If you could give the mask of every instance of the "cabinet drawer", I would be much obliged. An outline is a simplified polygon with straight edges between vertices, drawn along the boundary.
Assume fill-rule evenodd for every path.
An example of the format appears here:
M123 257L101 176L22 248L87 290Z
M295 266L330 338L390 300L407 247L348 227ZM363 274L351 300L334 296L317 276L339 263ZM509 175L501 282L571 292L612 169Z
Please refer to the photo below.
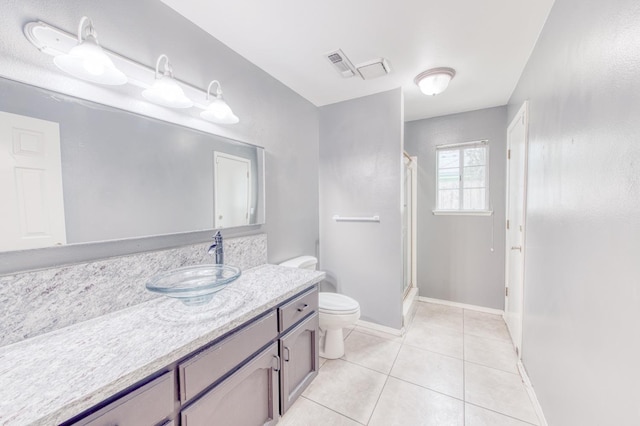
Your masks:
M73 424L75 426L133 426L156 425L173 413L175 401L175 376L173 370L122 397L93 414Z
M181 426L210 426L215 425L228 426L271 426L278 422L278 374L276 370L279 363L277 343L274 343L237 371L181 411Z
M191 358L179 364L180 401L184 403L189 400L207 388L265 345L278 336L276 311L274 311L257 320L213 346L203 351Z
M318 309L318 291L316 287L315 287L278 308L279 320L279 331L282 332L286 330L310 314Z

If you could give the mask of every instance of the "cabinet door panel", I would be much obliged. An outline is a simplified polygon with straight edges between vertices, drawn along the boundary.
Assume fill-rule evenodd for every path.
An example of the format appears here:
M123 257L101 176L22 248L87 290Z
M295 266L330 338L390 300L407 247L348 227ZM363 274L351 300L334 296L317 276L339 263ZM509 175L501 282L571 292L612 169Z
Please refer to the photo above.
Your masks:
M181 426L246 426L273 425L277 422L279 400L277 371L273 369L278 365L278 345L274 343L246 365L183 410L181 414Z
M318 314L316 313L282 337L280 341L280 353L282 358L281 381L281 411L283 415L317 375L319 367L318 342Z

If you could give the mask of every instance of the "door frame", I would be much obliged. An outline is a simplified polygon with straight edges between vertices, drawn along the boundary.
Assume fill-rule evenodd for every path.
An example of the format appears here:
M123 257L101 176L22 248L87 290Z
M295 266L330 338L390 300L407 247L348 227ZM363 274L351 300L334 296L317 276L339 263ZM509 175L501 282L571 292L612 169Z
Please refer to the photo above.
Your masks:
M521 280L522 284L522 299L520 309L521 316L520 331L520 338L518 342L515 341L509 329L512 342L515 348L519 359L521 359L522 353L522 342L524 310L525 284L526 246L527 199L528 179L528 154L529 132L529 102L527 99L521 106L507 128L507 134L506 155L507 159L505 189L506 189L505 208L505 291L504 313L505 323L509 305L508 289L510 261L509 232L506 221L509 216L510 173L510 131L518 122L522 116L524 128L524 142L523 171L524 177L523 182L522 207L523 211L522 224L522 240L521 244L522 262Z
M409 156L405 151L404 155L410 160L408 167L411 172L411 192L410 231L408 235L411 241L411 268L409 280L410 282L406 289L403 290L403 300L407 297L413 288L417 288L417 207L417 190L418 156Z

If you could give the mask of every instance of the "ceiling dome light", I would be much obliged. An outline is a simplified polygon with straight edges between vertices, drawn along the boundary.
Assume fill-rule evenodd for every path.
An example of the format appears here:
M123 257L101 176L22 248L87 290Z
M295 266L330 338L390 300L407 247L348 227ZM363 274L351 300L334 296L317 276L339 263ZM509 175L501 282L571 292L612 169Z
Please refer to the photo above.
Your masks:
M152 103L171 108L188 108L193 106L193 102L185 95L183 90L173 78L173 71L167 55L163 54L158 57L155 69L155 80L152 86L142 92L143 97ZM164 70L161 76L159 70L160 63L165 58Z
M128 80L125 74L118 70L113 63L100 46L98 42L97 35L92 22L88 17L84 16L80 21L78 29L78 44L71 49L67 54L59 55L54 58L54 64L60 69L77 78L95 83L109 85L124 85ZM86 33L83 40L83 33Z
M214 80L209 83L207 90L207 101L209 100L211 88L213 84L217 84L217 89L215 98L210 103L206 109L199 114L205 120L221 124L235 124L239 122L239 118L234 114L229 106L223 98L220 83L216 80Z
M419 86L420 90L426 95L434 96L443 92L447 87L456 74L455 69L444 67L439 68L434 68L423 72L416 76L414 80L415 84Z

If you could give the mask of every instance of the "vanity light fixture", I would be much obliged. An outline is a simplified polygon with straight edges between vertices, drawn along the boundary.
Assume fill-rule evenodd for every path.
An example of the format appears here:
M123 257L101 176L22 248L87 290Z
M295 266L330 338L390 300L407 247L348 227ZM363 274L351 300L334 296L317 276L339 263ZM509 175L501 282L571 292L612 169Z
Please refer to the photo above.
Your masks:
M426 95L434 96L443 92L457 73L453 68L441 67L427 70L417 75L414 80L415 84L419 86L420 90Z
M205 120L221 124L235 124L239 122L239 118L234 114L229 106L223 98L221 87L220 83L215 79L208 84L206 100L209 101L211 93L212 84L217 84L217 88L215 97L209 104L205 110L200 113L200 116Z
M78 44L71 49L68 53L54 57L54 64L60 69L77 78L95 83L109 85L122 85L128 82L126 75L117 69L111 60L99 45L97 33L91 20L87 16L83 16L80 21L77 34Z
M167 55L161 54L158 58L155 69L155 80L152 86L142 92L143 97L153 103L170 108L188 108L193 106L193 102L187 97L182 89L173 78L173 71ZM160 63L165 60L163 72L161 76L159 72Z

